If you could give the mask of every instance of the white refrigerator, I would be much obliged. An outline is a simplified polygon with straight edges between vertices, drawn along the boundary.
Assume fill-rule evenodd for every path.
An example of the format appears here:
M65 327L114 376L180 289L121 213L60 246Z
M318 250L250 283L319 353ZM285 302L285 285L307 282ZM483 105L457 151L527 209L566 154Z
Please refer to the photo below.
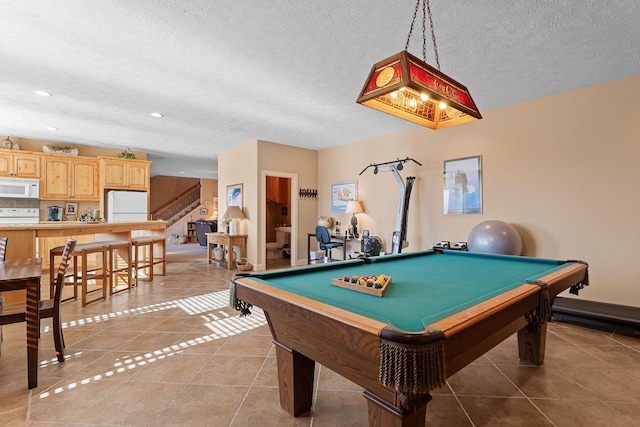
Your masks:
M125 191L118 191L112 190L107 193L107 207L106 205L107 215L106 217L108 222L140 222L148 220L148 209L147 192Z

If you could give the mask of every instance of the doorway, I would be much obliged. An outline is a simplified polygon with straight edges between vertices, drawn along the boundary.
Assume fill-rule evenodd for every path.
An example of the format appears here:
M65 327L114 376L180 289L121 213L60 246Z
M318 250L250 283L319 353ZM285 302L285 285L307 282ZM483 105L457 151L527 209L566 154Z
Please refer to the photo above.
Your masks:
M292 197L296 194L297 182L297 175L283 172L269 171L263 171L263 217L262 250L265 269L287 268L295 265L297 249L297 197Z

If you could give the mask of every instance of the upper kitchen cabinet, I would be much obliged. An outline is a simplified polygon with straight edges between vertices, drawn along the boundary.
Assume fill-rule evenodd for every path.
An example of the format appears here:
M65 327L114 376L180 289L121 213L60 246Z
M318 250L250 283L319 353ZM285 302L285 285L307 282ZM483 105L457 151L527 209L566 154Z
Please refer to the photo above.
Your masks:
M0 150L0 176L30 178L40 178L41 170L41 156L28 154L13 150Z
M120 189L148 191L150 186L150 161L130 159L124 159L100 157L100 184L101 188L114 189Z
M52 156L43 158L42 174L43 178L43 182L41 190L41 199L63 200L67 199L86 200L90 201L99 200L98 183L98 163L97 159L75 157L71 158L67 156Z

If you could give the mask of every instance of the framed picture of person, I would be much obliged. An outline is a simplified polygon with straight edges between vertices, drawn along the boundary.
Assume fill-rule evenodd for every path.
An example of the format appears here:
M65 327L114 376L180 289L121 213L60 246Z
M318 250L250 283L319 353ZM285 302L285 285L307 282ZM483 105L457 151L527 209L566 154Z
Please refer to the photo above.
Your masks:
M65 215L69 215L74 216L72 215L77 215L78 207L78 203L76 202L69 202L65 203Z
M481 155L444 161L443 213L446 215L455 214L482 214L482 178Z

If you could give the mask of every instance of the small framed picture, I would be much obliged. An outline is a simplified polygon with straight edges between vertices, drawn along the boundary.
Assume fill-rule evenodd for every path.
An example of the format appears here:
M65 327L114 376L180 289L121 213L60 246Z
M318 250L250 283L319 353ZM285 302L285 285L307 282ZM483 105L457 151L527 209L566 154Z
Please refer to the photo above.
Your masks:
M206 208L201 208L200 211L200 215L207 215L208 213L208 209Z
M76 215L78 210L78 203L76 202L69 202L65 204L65 215Z
M236 206L243 207L243 184L235 184L231 185L227 185L226 189L227 207L232 206Z
M357 200L357 181L352 181L348 182L345 182L333 184L331 186L331 212L345 212L346 208L347 202L351 200Z

